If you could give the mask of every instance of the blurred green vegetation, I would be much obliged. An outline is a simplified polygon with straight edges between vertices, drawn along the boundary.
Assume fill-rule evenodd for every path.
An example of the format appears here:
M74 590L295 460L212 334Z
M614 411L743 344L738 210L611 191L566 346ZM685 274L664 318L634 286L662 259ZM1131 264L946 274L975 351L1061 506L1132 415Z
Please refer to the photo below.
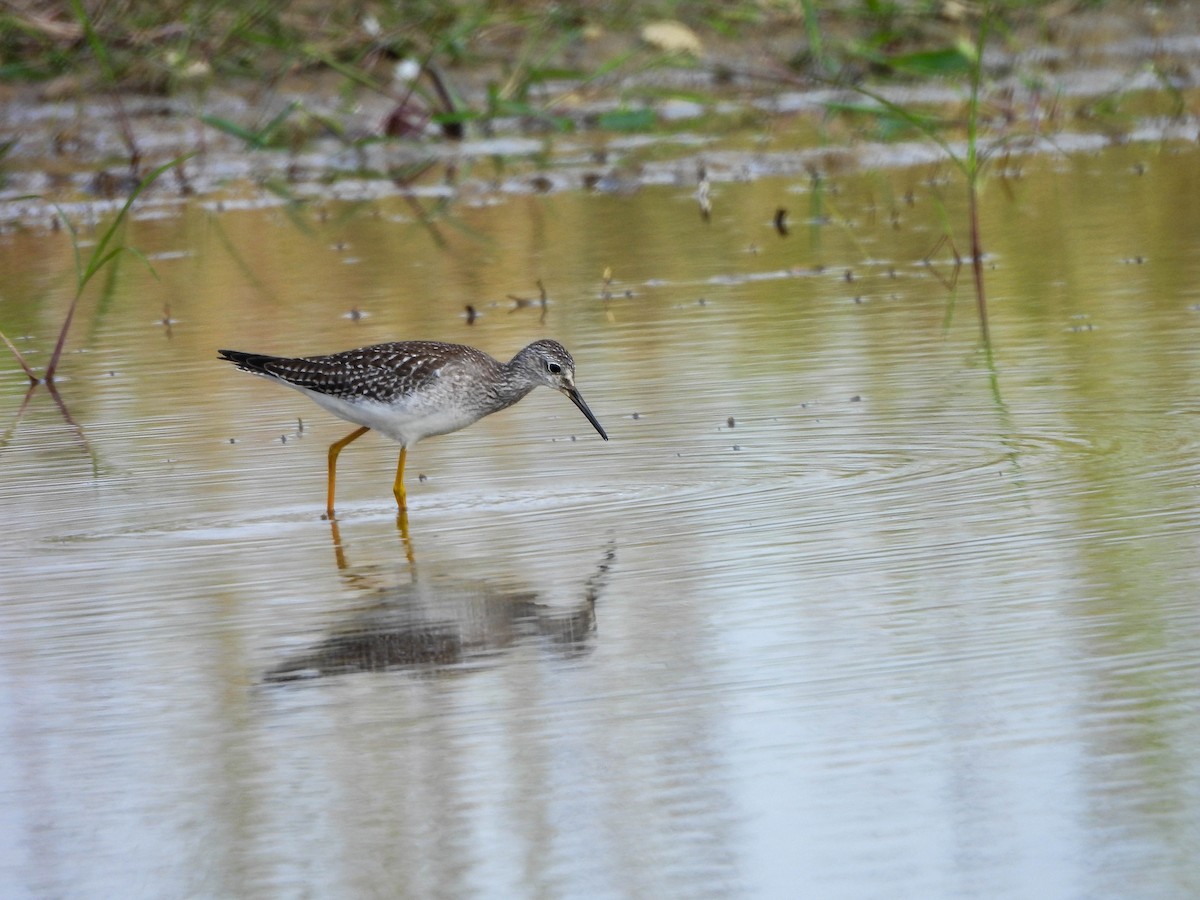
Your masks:
M634 2L630 0L539 2L532 0L403 0L337 3L219 0L196 2L148 0L70 0L65 4L14 0L0 7L0 80L37 82L72 74L85 85L168 94L187 84L210 79L274 80L313 68L334 69L354 79L376 81L391 78L385 67L401 59L430 60L443 67L494 65L503 68L585 75L613 51L599 38L614 35L636 36L643 24L674 19L694 30L704 42L743 41L759 49L772 36L794 31L797 39L784 58L768 60L795 69L831 74L864 65L886 69L891 54L925 52L935 75L939 56L954 44L953 34L987 14L1001 20L1032 21L1063 6L1022 0L1002 0L985 4L940 0L905 2L858 0L829 4L806 0L778 0ZM581 65L581 46L595 43L601 58L590 57ZM1089 6L1087 2L1075 2L1072 11Z

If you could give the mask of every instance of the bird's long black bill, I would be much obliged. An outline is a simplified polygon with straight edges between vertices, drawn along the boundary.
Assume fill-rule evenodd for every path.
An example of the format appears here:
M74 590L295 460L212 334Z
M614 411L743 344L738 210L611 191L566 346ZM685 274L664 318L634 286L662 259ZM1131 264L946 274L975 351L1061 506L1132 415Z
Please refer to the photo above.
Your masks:
M609 439L605 431L591 411L583 399L578 390L573 388L564 388L563 391L574 404L584 415L604 440L608 441Z

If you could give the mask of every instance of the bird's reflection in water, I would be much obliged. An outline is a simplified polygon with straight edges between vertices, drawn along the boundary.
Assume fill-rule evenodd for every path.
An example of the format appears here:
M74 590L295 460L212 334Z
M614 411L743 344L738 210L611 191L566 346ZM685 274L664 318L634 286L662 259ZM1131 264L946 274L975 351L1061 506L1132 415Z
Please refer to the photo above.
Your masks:
M468 580L449 575L423 576L418 573L406 525L401 519L398 523L412 574L410 582L387 587L369 586L364 578L349 572L336 522L331 523L337 563L360 589L373 596L370 606L358 610L311 650L286 660L265 674L266 682L280 682L351 673L402 670L433 672L462 669L487 662L521 644L534 640L557 655L569 657L587 652L595 632L595 603L604 590L615 555L615 546L608 546L598 563L581 579L577 597L548 604L537 592L482 580Z

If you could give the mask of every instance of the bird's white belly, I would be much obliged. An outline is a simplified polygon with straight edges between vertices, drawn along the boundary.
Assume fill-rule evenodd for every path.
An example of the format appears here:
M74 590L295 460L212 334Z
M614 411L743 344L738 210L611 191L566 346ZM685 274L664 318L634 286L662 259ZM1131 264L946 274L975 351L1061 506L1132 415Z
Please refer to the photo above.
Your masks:
M300 389L319 405L340 418L370 428L406 446L410 446L425 437L449 433L465 427L475 421L475 417L455 407L450 408L436 402L421 402L420 398L409 398L396 405L367 400L351 402L314 391Z

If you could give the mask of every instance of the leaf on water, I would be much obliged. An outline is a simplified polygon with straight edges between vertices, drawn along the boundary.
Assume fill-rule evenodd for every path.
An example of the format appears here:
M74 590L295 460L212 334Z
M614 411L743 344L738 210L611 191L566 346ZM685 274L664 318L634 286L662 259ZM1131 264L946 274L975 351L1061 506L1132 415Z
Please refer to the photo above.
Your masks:
M587 77L587 73L579 69L563 67L536 67L529 70L527 80L531 82L541 83L549 81L580 81Z
M651 109L645 109L618 110L602 113L598 118L598 126L604 130L626 132L650 130L656 125L656 113Z
M945 77L966 75L970 73L975 62L974 48L968 45L956 45L938 50L916 52L889 57L886 62L896 70L910 75L924 77Z
M883 139L893 139L912 129L916 129L928 133L943 126L943 122L937 117L911 110L867 103L832 101L824 104L826 110L831 113L865 116L874 119Z

